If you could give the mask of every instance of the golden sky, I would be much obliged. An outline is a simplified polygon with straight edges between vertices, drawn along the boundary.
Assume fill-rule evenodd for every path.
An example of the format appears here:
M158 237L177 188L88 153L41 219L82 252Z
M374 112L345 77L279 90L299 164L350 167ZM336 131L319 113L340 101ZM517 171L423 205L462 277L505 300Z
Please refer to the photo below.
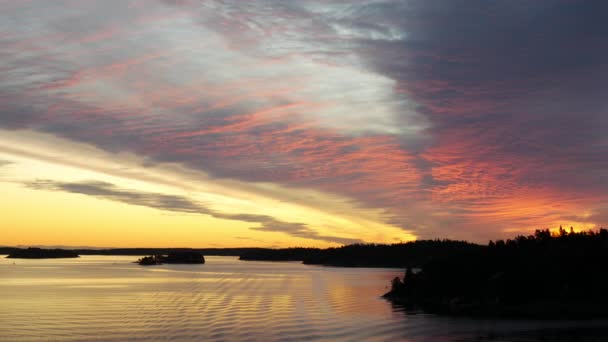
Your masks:
M111 155L91 147L38 133L22 131L2 131L0 142L0 160L4 161L0 173L2 196L0 210L4 213L3 222L7 229L0 242L4 245L56 245L110 247L155 247L328 246L359 240L393 242L412 239L413 235L382 222L381 211L357 208L350 200L314 191L282 188L272 184L247 184L239 182L214 180L201 173L171 165L141 167L136 157L127 155ZM172 196L173 203L159 203L157 196ZM255 230L270 220L268 230ZM244 222L241 215L255 215Z

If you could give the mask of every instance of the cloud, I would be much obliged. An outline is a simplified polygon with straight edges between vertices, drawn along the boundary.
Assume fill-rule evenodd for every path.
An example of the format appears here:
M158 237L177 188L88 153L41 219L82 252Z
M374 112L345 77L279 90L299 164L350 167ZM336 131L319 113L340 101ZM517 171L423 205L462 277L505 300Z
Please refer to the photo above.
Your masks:
M235 214L223 213L212 210L184 196L171 195L120 188L108 182L90 181L73 183L48 180L38 180L23 183L27 188L38 190L59 191L96 197L103 199L125 203L131 205L141 206L168 211L192 214L208 215L218 219L235 220L259 224L261 226L250 228L253 230L284 233L291 236L308 239L344 244L361 242L361 240L324 235L320 234L305 224L284 222L267 215L245 214Z
M445 232L468 237L499 233L518 226L525 230L555 224L572 213L589 210L605 200L608 180L604 175L608 165L604 157L608 152L607 138L604 132L608 122L604 113L608 107L600 89L606 89L608 48L601 42L608 37L608 32L599 13L606 10L606 3L600 1L582 2L563 1L519 2L450 1L444 2L412 1L403 6L384 2L378 10L391 23L407 33L402 40L378 42L370 40L360 42L361 53L375 70L393 78L400 89L419 105L418 112L424 114L430 122L428 131L433 141L418 155L423 161L416 164L427 188L429 215L414 218L412 223L423 236L441 235ZM402 210L395 216L405 223L412 214Z
M419 0L397 1L228 1L129 1L129 6L113 1L83 0L77 6L71 1L33 1L0 4L0 128L31 129L90 144L109 152L127 152L143 157L150 163L176 163L218 178L312 189L350 198L365 207L384 209L386 221L425 237L485 238L520 226L531 229L555 223L582 210L597 212L608 191L608 135L608 105L603 94L608 85L605 13L608 6L604 1L549 0L544 2L461 0L439 2ZM154 206L197 211L196 203L180 202L180 198L140 197L111 192L106 196ZM311 235L305 228L268 221L261 229ZM263 223L261 217L243 216L243 221Z
M0 160L0 167L6 166L8 165L15 164L12 161L4 160Z
M10 69L37 80L25 83L13 78L0 85L0 92L12 92L4 108L0 107L0 123L9 128L29 128L92 144L107 151L125 151L144 156L155 162L174 162L207 172L216 177L258 182L274 182L331 191L352 188L338 183L355 182L381 193L382 181L408 187L417 175L407 151L393 152L403 141L416 145L423 137L424 121L395 90L395 83L391 78L360 68L353 47L332 45L335 40L322 37L354 39L337 31L323 21L348 21L344 15L334 19L336 13L353 11L340 5L328 12L313 3L300 6L283 5L271 6L225 2L202 7L185 1L168 7L153 4L143 7L134 5L111 18L124 32L110 40L86 40L87 49L65 44L48 45L43 32L53 32L52 38L80 41L106 26L103 21L87 18L93 14L103 17L117 11L116 6L96 1L84 1L82 7L72 8L69 15L46 3L12 7L12 14L27 20L26 12L40 12L41 20L34 23L31 31L24 32L18 27L11 27L5 56ZM233 24L245 25L250 42L239 41L242 35L225 29L219 18ZM362 201L381 205L387 200L370 198L367 188L363 194L348 193ZM91 48L106 44L115 48L102 58ZM370 160L369 169L353 170L349 163ZM27 48L10 39L22 35L32 39ZM305 23L287 20L295 15L321 19ZM27 120L12 109L29 103ZM23 67L23 57L38 56ZM381 170L389 170L391 176L376 177ZM383 30L367 23L371 31L379 32ZM205 48L190 43L205 40ZM357 29L358 38L369 29ZM273 32L272 40L265 34Z
M252 230L271 232L283 232L295 237L325 241L338 243L341 244L348 244L361 243L362 241L358 239L344 238L333 236L322 235L312 230L304 224L300 223L291 223L274 220L264 222L260 227L253 227Z
M595 223L598 227L601 227L608 228L608 207L600 207L590 216L585 219L589 222Z
M91 181L74 183L66 182L60 182L49 180L37 180L24 183L26 187L37 190L63 191L66 192L91 196L126 203L132 205L143 206L162 210L200 214L211 214L209 210L183 196L169 195L157 193L144 192L119 188L112 184L107 182Z

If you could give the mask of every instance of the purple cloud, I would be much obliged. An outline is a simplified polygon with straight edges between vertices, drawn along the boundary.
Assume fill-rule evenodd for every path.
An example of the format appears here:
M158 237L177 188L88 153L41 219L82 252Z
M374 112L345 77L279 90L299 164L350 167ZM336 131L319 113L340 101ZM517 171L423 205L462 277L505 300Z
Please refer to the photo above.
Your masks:
M608 7L604 1L370 1L364 2L322 1L283 2L107 1L79 1L33 1L0 4L0 129L31 129L94 145L107 151L136 153L152 163L174 162L218 177L314 189L346 196L365 206L385 210L387 221L424 237L445 236L481 240L518 229L532 229L572 219L582 210L600 213L577 221L600 225L608 186L607 104L603 91L607 86L608 29L602 15ZM304 226L273 223L259 229L311 236Z

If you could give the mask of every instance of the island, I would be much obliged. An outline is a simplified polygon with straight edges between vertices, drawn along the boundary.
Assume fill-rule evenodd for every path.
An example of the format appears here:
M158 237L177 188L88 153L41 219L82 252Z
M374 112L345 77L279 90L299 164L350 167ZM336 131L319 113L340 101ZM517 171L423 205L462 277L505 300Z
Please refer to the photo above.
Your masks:
M310 257L315 256L323 251L322 249L316 248L290 247L292 248L278 248L280 249L262 248L254 249L242 252L239 256L239 260L248 261L275 261L279 262L286 261L302 261Z
M166 255L161 254L148 256L141 258L137 261L138 264L145 266L166 264L204 264L205 260L204 256L200 253L195 251L181 251L179 252L171 252Z
M324 249L312 248L259 249L244 252L240 256L240 260L253 261L301 261L305 264L314 265L349 267L373 267L394 268L417 267L424 264L432 259L448 256L466 251L475 251L483 248L483 246L467 242L444 239L422 240L392 244L355 244Z
M79 256L77 253L71 250L57 249L46 249L30 247L26 249L12 249L10 253L6 258L34 259L59 258L78 258Z
M559 231L553 233L548 230L537 230L533 236L519 236L514 239L493 241L483 248L463 250L445 257L435 258L426 263L419 269L407 268L403 279L397 277L393 279L391 289L384 297L396 304L412 310L420 310L433 313L458 315L572 319L608 317L608 230L581 232L567 231L560 227Z

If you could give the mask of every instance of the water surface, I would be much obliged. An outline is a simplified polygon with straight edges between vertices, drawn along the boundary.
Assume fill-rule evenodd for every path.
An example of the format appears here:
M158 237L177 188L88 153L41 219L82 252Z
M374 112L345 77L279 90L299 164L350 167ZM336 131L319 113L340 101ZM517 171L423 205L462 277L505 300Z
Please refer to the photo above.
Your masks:
M207 257L206 265L168 265L144 267L131 263L138 257L108 256L84 256L77 259L50 259L42 260L0 259L0 341L92 341L173 341L240 340L266 341L281 340L349 340L464 341L608 341L608 322L528 321L486 320L441 317L425 314L409 314L378 296L386 291L391 279L403 271L393 269L341 268L302 265L298 263L284 263L240 261L233 257Z

